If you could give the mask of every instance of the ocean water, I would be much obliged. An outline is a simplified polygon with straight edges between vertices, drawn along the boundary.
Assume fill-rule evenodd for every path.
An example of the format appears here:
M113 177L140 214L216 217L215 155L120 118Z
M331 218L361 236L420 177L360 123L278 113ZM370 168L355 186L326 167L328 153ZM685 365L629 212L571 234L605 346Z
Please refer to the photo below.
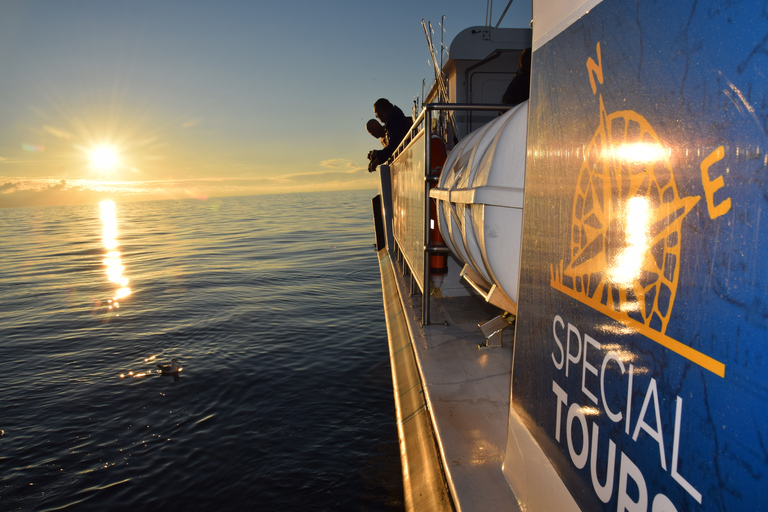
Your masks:
M356 191L131 203L0 210L0 510L401 510L403 506L401 475L386 336L370 209L371 191ZM177 357L183 369L176 377L159 375L157 365Z

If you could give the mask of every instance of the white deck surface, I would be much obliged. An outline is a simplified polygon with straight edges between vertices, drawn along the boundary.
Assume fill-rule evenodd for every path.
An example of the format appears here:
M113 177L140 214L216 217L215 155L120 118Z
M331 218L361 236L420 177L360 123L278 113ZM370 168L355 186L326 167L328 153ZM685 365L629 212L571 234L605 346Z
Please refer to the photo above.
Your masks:
M500 312L476 296L432 300L432 325L421 328L421 295L408 296L406 278L395 272L424 385L426 398L440 448L447 479L458 511L519 511L518 503L502 472L508 424L512 350L512 327L505 331L503 347L481 350L477 346L485 342L476 324L491 318Z

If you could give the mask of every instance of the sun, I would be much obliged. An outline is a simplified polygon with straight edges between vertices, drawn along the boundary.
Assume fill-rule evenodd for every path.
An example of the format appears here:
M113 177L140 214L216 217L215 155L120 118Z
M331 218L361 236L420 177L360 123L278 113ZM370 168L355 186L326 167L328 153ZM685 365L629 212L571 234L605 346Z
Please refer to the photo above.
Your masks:
M91 165L96 169L102 171L110 171L116 168L119 162L119 157L117 151L112 146L97 146L90 150L89 154Z

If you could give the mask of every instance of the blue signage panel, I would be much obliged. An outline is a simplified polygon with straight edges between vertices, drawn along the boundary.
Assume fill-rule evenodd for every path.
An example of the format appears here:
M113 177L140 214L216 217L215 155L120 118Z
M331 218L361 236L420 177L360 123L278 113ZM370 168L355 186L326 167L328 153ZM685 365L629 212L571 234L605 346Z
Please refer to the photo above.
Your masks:
M513 403L582 508L631 511L752 510L768 508L763 477L768 475L768 79L768 10L759 2L645 2L605 0L578 21L533 53L520 297L513 370Z

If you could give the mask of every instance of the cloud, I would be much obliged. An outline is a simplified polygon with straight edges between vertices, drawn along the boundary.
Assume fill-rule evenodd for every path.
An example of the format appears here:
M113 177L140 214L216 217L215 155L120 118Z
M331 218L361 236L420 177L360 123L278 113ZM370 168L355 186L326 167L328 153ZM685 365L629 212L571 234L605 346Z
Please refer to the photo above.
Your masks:
M43 206L53 204L70 204L95 201L99 199L93 197L94 191L82 186L69 186L66 180L36 180L7 181L0 185L0 208L11 207Z
M253 178L213 178L120 182L96 180L79 180L20 178L0 178L0 208L44 206L100 202L105 199L111 199L117 202L190 198L206 199L212 197L252 195L280 193L364 189L375 189L377 177L367 173L365 169L345 163L335 170Z
M44 131L56 137L61 139L68 140L72 138L72 135L64 131L48 125L44 125L43 128Z
M2 185L0 185L0 193L11 193L15 191L16 189L16 184L12 183L9 182Z
M193 127L201 122L202 122L202 118L197 117L199 118L195 118L185 121L187 122L182 123L182 127L185 128L189 128Z
M317 184L327 182L335 182L335 183L364 178L369 179L370 175L367 171L367 167L358 166L346 159L330 159L319 162L319 166L328 170L287 174L275 179L286 183L294 183Z
M345 169L355 171L363 168L357 166L352 162L346 159L336 158L322 161L318 164L322 167L333 169Z

